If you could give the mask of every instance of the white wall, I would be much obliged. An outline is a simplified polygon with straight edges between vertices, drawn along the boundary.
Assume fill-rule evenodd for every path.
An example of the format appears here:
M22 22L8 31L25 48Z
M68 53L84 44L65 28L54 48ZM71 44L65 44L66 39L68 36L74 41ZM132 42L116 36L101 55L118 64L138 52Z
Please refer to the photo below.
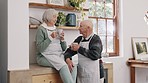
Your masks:
M148 10L148 0L122 0L121 8L121 14L120 31L119 33L120 37L120 56L118 57L103 58L104 61L113 62L113 73L114 83L130 83L130 73L129 68L126 63L126 62L129 58L133 57L131 41L131 37L147 37L148 35L148 24L147 26L143 19L145 11ZM146 77L148 77L148 71L147 69L143 69L137 68L136 71L136 83L147 83L146 81ZM67 41L69 45L78 34L78 31L66 30L65 29L66 37L66 41ZM31 9L30 14L31 15L35 15L40 18L41 18L40 15L41 15L43 11L44 10L35 9ZM30 45L32 45L34 40L34 36L32 35L35 35L36 30L30 30L30 42L29 40ZM32 53L33 50L30 49L30 61L31 63L35 61L31 53ZM36 1L42 2L46 1L44 0L38 0ZM37 13L36 14L36 10L39 12ZM33 0L29 0L32 1L34 1ZM140 73L143 72L145 73ZM37 0L34 0L35 1Z
M122 0L123 3L120 5L122 5L121 9L122 9L121 19L122 23L121 22L120 37L120 57L112 58L107 58L103 60L108 61L114 62L113 63L114 67L114 83L130 83L130 75L129 68L126 64L127 59L133 57L131 41L131 37L147 37L148 35L147 30L148 32L148 24L147 26L143 19L145 11L148 10L148 1L146 0ZM148 75L148 70L146 69L137 68L136 71L136 83L144 83L148 83L148 82L146 82L146 78ZM142 72L144 73L141 73Z
M124 52L123 56L124 54L124 60L129 59L127 58L132 57L133 53L132 54L131 43L131 37L148 37L148 24L147 26L143 19L144 15L144 14L148 8L148 0L124 0L123 3L123 43L124 47L123 47L124 49L123 54ZM146 78L148 75L148 70L144 69L146 70L139 68L137 68L136 71L136 83L144 83L148 83L148 81L146 82ZM140 76L144 77L142 78L142 80ZM140 73L143 72L145 73Z
M28 0L18 0L17 2L12 0L9 0L8 3L8 70L14 70L25 69L29 69L29 30L28 26L29 22L28 16L29 17Z

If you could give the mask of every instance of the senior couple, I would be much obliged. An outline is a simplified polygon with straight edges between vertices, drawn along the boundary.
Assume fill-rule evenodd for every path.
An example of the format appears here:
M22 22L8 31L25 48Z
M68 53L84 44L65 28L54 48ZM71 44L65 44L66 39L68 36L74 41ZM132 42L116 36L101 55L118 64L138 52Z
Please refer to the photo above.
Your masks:
M71 45L67 48L66 42L64 40L64 32L58 33L57 30L58 30L55 25L56 21L57 21L58 13L56 10L52 9L47 9L44 13L42 17L43 22L38 28L36 35L37 56L37 63L42 66L46 66L55 68L59 73L63 82L64 83L103 83L100 78L102 78L104 77L103 72L103 68L102 63L99 63L101 58L102 46L102 44L99 36L93 33L93 25L91 21L89 20L85 20L80 23L79 31L82 36L77 37ZM72 56L78 56L78 64L74 64L72 60Z

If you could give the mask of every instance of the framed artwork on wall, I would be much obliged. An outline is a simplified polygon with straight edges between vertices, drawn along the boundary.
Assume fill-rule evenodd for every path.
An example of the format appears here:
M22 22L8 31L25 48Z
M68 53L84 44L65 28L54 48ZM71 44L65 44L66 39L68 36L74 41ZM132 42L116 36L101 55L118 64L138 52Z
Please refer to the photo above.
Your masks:
M47 2L46 0L47 4L59 5L64 6L64 0L47 0Z
M144 37L133 37L132 40L132 44L133 48L134 56L135 59L146 60L148 60L148 38Z

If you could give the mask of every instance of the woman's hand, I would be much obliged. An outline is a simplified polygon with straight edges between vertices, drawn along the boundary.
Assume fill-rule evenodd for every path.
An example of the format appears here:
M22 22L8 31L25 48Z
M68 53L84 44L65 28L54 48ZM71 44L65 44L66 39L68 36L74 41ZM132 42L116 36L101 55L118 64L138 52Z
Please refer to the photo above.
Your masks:
M69 57L68 59L67 57L66 62L69 68L70 72L72 72L74 66L72 60L71 61Z
M57 36L57 32L52 32L50 36L53 38L56 38Z
M60 35L59 33L60 39L60 40L64 40L64 33L63 31Z

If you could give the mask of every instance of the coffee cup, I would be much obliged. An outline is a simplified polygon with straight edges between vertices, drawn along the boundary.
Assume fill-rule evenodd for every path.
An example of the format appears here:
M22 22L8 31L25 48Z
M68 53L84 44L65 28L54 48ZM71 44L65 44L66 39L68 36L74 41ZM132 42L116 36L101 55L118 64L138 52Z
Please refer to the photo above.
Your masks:
M75 43L75 42L71 44L71 47L73 47L79 44L77 43Z
M62 36L63 30L64 29L57 29L57 32L59 36Z
M63 36L63 29L58 29L56 30L57 34L57 38L59 38Z

